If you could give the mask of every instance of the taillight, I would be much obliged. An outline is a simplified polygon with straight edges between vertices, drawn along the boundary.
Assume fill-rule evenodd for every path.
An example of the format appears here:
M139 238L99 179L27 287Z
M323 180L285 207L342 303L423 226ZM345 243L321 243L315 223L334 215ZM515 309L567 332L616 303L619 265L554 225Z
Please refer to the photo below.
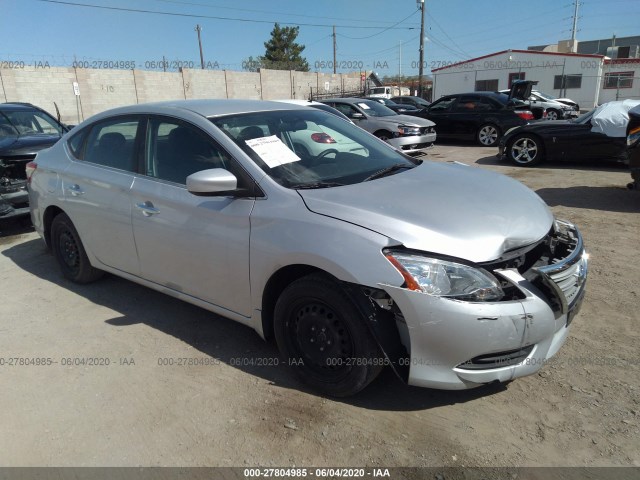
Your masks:
M330 144L336 143L336 141L329 135L325 133L315 133L311 135L312 140L317 143Z
M519 111L516 111L516 114L521 118L525 120L534 120L535 117L531 111L523 110Z
M31 178L34 172L36 171L37 167L37 163L34 161L27 163L25 170L26 170L27 184L31 184Z

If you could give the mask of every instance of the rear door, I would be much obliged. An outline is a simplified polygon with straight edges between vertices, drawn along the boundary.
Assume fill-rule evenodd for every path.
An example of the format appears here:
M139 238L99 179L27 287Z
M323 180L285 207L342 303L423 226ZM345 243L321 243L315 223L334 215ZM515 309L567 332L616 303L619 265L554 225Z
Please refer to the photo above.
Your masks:
M198 171L215 168L224 168L235 174L241 182L243 172L235 160L212 138L197 126L171 117L150 116L145 143L144 174L136 178L131 190L131 203L133 230L139 254L142 277L155 283L245 316L250 318L249 257L250 215L255 202L254 198L214 197L195 196L186 190L186 176Z
M136 249L131 226L131 206L129 196L129 191L136 175L138 160L142 145L144 124L142 116L121 116L104 120L79 132L71 138L67 146L72 161L62 175L62 188L64 199L64 208L78 231L85 247L89 251L104 265L136 275L140 273Z

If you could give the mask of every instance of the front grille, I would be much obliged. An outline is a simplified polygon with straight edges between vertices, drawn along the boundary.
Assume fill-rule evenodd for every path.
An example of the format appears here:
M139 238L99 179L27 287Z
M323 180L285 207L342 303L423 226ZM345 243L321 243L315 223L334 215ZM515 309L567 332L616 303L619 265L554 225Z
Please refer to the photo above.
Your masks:
M552 229L543 239L534 244L505 253L500 260L480 265L485 269L498 273L502 270L515 269L525 278L534 284L545 296L551 308L558 317L569 312L581 298L587 276L588 262L581 235L573 225L565 224L565 230L561 233L556 232ZM505 300L514 300L524 298L522 292L508 281L502 280L501 285L505 293Z
M538 282L549 289L549 293L556 297L554 302L558 304L559 314L569 313L582 296L588 271L588 258L585 252L581 235L575 227L571 225L564 234L554 234L550 240L550 247L553 254L550 261L547 265L535 266L532 270L538 277Z
M478 356L471 359L457 366L457 368L465 370L482 370L499 368L517 365L523 361L529 356L535 345L531 345L520 349L500 352Z

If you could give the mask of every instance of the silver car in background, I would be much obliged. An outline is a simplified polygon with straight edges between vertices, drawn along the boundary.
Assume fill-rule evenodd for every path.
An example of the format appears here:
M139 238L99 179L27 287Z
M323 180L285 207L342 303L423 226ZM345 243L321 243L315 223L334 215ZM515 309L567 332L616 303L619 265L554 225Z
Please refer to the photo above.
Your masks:
M572 224L554 219L547 206L534 192L506 176L457 164L435 163L412 159L337 116L306 107L270 102L232 100L198 100L139 105L104 112L82 123L27 166L32 221L51 249L65 277L79 283L92 282L106 271L248 325L266 339L274 338L284 359L302 380L323 393L345 397L363 389L387 365L410 385L447 389L465 389L497 381L504 382L536 372L563 344L586 291L587 261L581 235Z
M399 114L374 100L359 98L335 98L320 101L336 109L345 115L357 125L406 154L413 155L422 155L433 145L436 139L435 123L429 120L414 116Z

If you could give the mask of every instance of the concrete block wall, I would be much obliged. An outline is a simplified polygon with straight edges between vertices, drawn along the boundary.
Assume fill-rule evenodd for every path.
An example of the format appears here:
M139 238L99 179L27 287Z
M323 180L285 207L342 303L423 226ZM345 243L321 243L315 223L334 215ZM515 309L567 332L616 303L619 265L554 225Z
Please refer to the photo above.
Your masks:
M182 74L186 98L191 99L223 99L227 98L226 71L214 70L190 69L183 69Z
M55 116L56 112L54 102L58 105L61 112L62 122L77 123L77 111L78 107L72 84L76 79L74 70L62 67L40 68L26 67L22 69L4 69L0 71L0 102L12 101L32 103L44 109Z
M132 70L75 69L75 73L80 91L81 120L108 109L139 103L138 96L134 80L134 74ZM72 85L68 86L73 92ZM78 123L77 120L71 123Z
M138 103L144 103L160 101L177 100L182 100L186 99L184 84L181 72L166 72L152 71L134 70L135 89L138 97Z
M76 124L93 115L112 108L134 104L167 100L209 98L280 99L308 99L311 92L327 93L360 89L360 74L328 74L311 72L281 71L263 69L259 72L243 72L212 70L187 69L177 72L166 72L135 70L84 69L80 68L52 67L43 68L25 67L18 69L0 69L0 102L16 101L33 103L55 115L54 101L58 105L63 123ZM76 97L73 87L74 82L78 83L80 95Z
M293 87L292 98L299 99L308 99L312 88L314 92L318 90L318 74L314 72L302 72L294 71L292 74L292 85Z
M262 89L262 99L266 100L283 99L287 99L291 98L292 92L292 83L291 79L292 75L292 71L260 69L260 74Z

